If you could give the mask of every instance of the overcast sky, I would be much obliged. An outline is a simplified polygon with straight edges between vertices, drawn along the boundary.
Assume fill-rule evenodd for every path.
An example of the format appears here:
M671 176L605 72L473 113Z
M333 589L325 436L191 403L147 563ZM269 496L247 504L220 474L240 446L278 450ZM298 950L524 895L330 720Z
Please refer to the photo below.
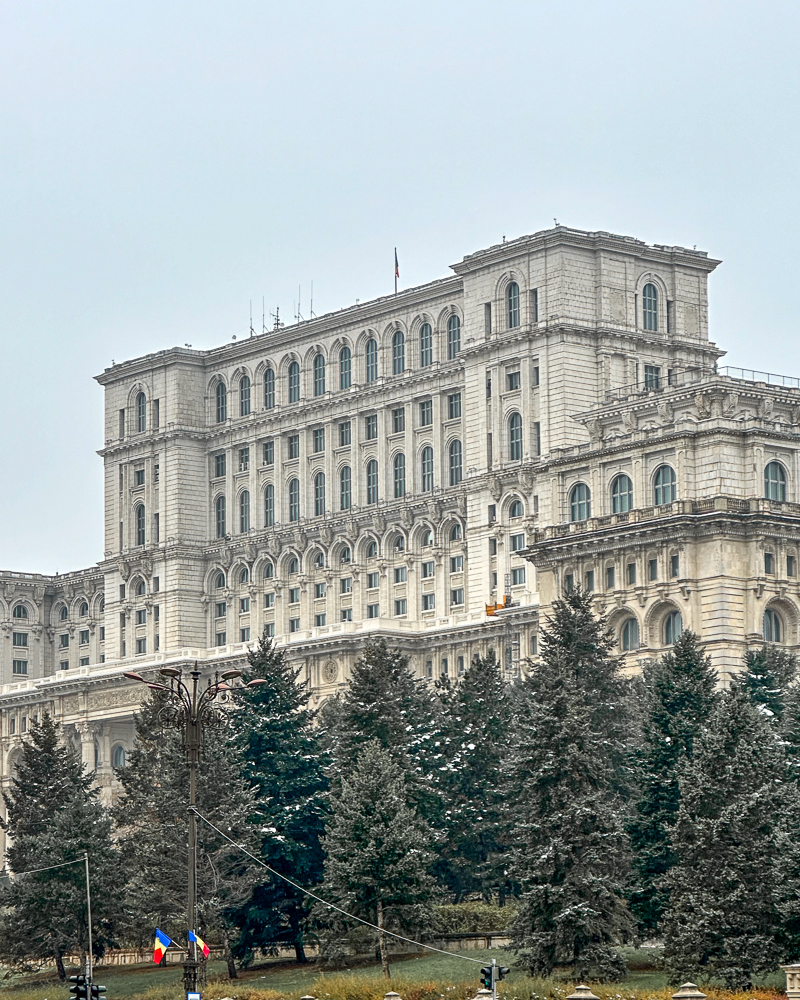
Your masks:
M102 559L102 393L92 378L111 363L177 344L207 348L248 332L250 299L260 329L262 296L288 320L301 289L305 316L312 279L316 314L385 293L393 286L393 246L398 246L402 286L445 276L451 263L487 245L559 223L703 249L724 262L711 279L711 334L728 353L727 363L798 375L798 35L800 4L796 2L536 2L303 2L170 0L119 2L4 0L0 4L0 343L2 347L0 568L62 573Z

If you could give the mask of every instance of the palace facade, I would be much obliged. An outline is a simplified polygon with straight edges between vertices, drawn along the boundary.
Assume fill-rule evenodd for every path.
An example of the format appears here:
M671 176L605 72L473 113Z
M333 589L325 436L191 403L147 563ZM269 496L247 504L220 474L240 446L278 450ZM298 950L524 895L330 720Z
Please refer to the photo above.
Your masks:
M0 572L0 771L7 782L20 737L43 710L55 714L108 795L133 741L133 715L143 691L121 674L198 663L208 671L236 666L265 629L301 669L317 703L341 687L366 638L379 635L407 650L421 679L461 673L474 653L494 648L511 676L536 652L540 617L564 587L595 590L631 668L666 649L684 627L700 632L723 679L738 669L744 649L765 639L799 646L800 586L798 575L800 389L797 381L719 368L722 352L708 337L707 279L718 263L701 251L558 227L468 255L444 279L207 351L174 348L112 366L97 378L105 390L104 559L98 565L61 576Z

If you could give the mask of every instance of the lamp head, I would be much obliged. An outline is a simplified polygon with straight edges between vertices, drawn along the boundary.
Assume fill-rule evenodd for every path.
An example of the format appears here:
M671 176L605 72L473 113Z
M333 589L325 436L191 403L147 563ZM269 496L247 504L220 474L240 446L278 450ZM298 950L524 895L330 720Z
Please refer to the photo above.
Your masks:
M241 676L242 672L236 669L225 670L221 675L222 680L229 680L237 678Z
M163 675L172 678L178 678L181 676L181 672L179 669L172 667L162 667L159 672Z
M140 674L136 672L130 671L123 672L123 676L129 679L141 682L146 683L145 678Z
M245 686L249 688L260 686L267 684L269 682L265 679L261 678L257 678L248 682Z

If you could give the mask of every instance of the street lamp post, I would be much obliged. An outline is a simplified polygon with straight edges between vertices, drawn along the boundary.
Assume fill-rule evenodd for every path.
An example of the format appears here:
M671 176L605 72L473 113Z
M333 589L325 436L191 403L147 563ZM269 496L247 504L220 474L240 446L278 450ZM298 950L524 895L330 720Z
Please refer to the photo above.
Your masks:
M189 802L187 920L187 930L197 933L196 910L197 905L196 880L197 856L196 797L196 779L206 727L218 725L223 721L224 715L213 703L219 693L230 690L229 681L241 676L241 671L234 669L215 674L213 680L209 677L204 688L200 683L201 672L196 662L190 671L188 683L184 681L182 670L166 666L158 672L170 683L151 681L136 672L125 672L124 677L145 683L150 689L166 693L168 700L162 714L164 724L181 732L183 749L189 769ZM196 941L187 942L188 947L183 979L186 993L196 992L198 966ZM247 683L248 687L267 683L262 679L255 679Z

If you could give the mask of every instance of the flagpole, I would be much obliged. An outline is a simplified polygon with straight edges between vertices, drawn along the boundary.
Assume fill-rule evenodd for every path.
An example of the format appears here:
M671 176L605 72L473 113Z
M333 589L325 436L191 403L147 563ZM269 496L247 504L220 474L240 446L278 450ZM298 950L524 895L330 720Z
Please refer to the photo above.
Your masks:
M395 246L394 251L394 261L395 265L394 272L394 292L397 296L398 288L398 266L397 249Z
M87 980L90 986L92 985L93 971L93 953L92 930L91 900L90 887L89 862L88 852L84 852L87 901L88 944Z

